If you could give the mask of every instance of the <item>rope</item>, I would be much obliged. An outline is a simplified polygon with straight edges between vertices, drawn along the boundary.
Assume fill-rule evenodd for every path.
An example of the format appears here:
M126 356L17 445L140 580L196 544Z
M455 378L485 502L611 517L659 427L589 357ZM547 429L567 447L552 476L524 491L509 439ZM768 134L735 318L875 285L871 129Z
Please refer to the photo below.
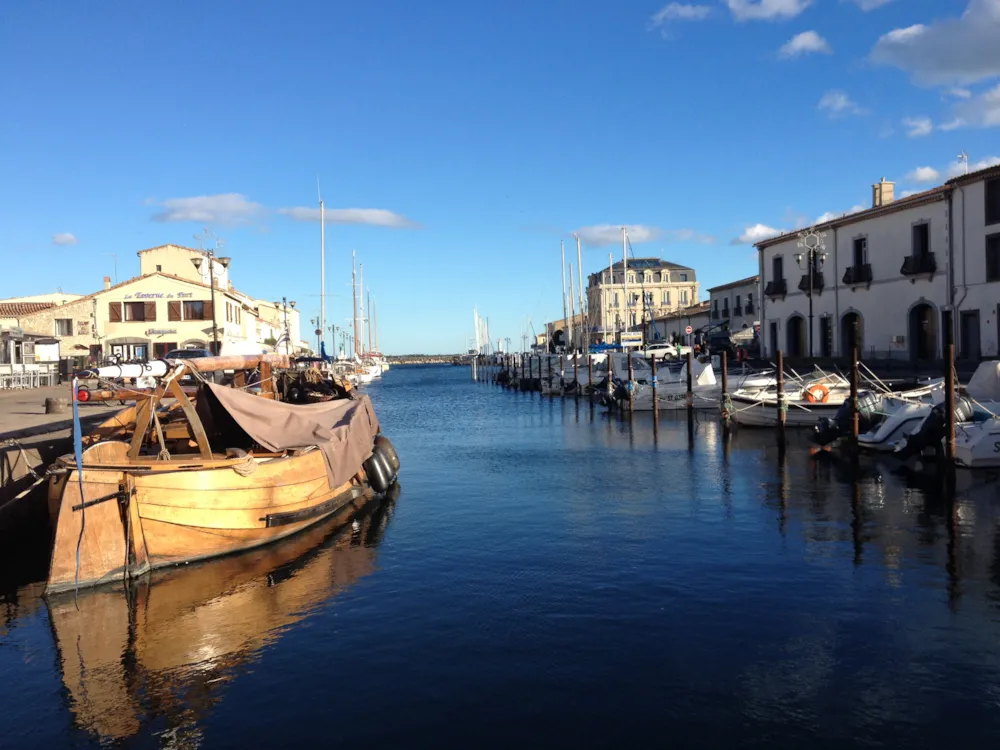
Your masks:
M231 467L238 475L245 477L249 476L257 470L257 463L249 453L242 462L232 464Z
M155 409L152 409L151 411L155 427L160 448L157 456L159 460L170 460L170 454L166 447L161 424L159 418Z

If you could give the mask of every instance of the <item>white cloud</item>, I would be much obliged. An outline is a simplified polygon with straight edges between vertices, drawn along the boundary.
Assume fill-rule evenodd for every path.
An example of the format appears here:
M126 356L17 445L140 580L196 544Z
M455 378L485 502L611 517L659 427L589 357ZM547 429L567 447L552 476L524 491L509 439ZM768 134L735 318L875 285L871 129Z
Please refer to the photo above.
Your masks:
M921 137L929 135L933 130L933 124L930 118L921 116L919 117L911 117L903 118L902 123L907 129L907 135L910 137Z
M1000 157L994 156L990 156L977 161L970 161L968 165L968 172L973 172L993 166L1000 165ZM949 164L946 172L947 178L952 178L966 174L966 167L964 162L960 160L955 160Z
M248 200L244 195L236 193L222 194L170 199L154 202L164 209L151 218L156 222L195 222L205 224L240 225L248 224L264 213L265 209L262 205Z
M326 209L324 218L326 223L333 224L356 224L396 228L419 228L420 224L409 219L397 213L384 209L358 208L346 208L344 209ZM304 207L279 208L278 213L287 216L295 221L308 222L320 222L320 208Z
M657 28L670 21L698 21L703 20L709 16L712 10L709 6L677 3L671 2L655 13L650 19L650 28Z
M938 129L942 131L951 131L965 126L968 124L961 118L954 118L953 120L939 125Z
M693 242L701 244L714 244L717 240L715 236L690 229L680 229L678 230L667 230L666 234L670 239L678 241Z
M66 232L53 234L52 237L52 244L59 246L70 246L78 244L78 240L74 234Z
M717 241L714 236L686 228L669 230L654 226L646 225L625 225L629 239L633 243L643 243L656 240L692 242L702 244L712 244ZM574 230L571 234L579 237L583 243L590 247L602 247L614 245L620 246L622 239L621 224L601 224L583 227Z
M983 128L1000 126L1000 83L993 88L976 97L956 105L955 110L957 117L965 124ZM996 46L1000 47L1000 35L998 37ZM1000 0L996 1L1000 4Z
M731 240L730 245L753 244L776 236L782 233L784 230L773 228L759 223L746 227L738 237Z
M762 20L772 21L789 19L798 16L811 4L812 0L724 0L736 21Z
M815 220L814 224L819 224L866 210L870 208L870 206L860 204L856 204L846 211L840 212L826 212L822 214Z
M816 108L822 111L826 111L831 118L853 115L858 115L865 114L865 110L861 108L858 104L851 100L847 93L841 90L830 90L825 93L820 100Z
M853 0L854 4L858 6L863 11L867 12L882 7L893 0Z
M796 35L779 49L779 56L786 59L800 56L811 53L816 53L831 54L832 50L828 42L816 32L809 30Z
M966 10L960 17L934 22L927 25L919 24L891 31L881 37L871 51L871 58L874 62L896 67L911 73L916 82L927 85L953 83L969 83L1000 75L1000 0L969 0Z
M972 93L969 89L960 87L951 87L946 89L944 93L955 98L962 99L967 99L971 98Z
M941 176L939 171L929 166L917 167L906 175L906 180L913 182L924 183L935 182L939 180Z

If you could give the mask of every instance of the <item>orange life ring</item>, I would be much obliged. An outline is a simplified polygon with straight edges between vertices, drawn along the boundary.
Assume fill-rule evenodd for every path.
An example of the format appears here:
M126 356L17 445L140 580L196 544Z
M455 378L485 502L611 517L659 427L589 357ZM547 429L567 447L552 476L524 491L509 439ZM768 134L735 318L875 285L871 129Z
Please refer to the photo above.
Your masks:
M816 384L806 389L805 394L805 400L810 403L827 403L829 395L829 390L824 384Z

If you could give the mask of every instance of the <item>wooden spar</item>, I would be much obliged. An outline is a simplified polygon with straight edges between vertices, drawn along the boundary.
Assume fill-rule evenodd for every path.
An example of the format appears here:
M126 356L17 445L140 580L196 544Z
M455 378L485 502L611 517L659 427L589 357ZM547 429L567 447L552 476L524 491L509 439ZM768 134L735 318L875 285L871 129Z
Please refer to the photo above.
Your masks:
M191 402L180 388L175 378L169 382L168 389L181 406L197 442L201 459L212 459L213 455L205 429Z
M132 389L124 388L122 389L102 389L86 391L81 390L81 395L85 393L87 395L79 400L82 402L88 402L123 400L129 401L147 399L153 398L155 394L155 389ZM197 388L183 388L181 389L188 397L197 395ZM163 398L172 398L172 396L166 396Z
M243 355L221 356L186 359L183 363L192 369L202 373L229 370L251 370L266 365L272 369L291 369L292 365L291 358L286 354L263 354L261 355Z

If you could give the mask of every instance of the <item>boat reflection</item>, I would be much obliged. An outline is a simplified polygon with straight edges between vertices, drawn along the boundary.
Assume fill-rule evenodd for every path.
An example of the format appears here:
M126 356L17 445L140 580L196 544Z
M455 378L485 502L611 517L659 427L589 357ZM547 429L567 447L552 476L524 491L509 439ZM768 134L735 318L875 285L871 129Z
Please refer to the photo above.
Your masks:
M277 545L196 565L164 570L124 591L122 587L82 590L77 601L71 591L48 599L48 606L70 710L78 727L94 734L102 742L122 740L150 728L180 746L198 745L203 717L222 699L224 685L257 657L261 649L343 590L376 569L376 548L391 516L399 490L397 484L383 499L376 499L349 516L330 519Z

